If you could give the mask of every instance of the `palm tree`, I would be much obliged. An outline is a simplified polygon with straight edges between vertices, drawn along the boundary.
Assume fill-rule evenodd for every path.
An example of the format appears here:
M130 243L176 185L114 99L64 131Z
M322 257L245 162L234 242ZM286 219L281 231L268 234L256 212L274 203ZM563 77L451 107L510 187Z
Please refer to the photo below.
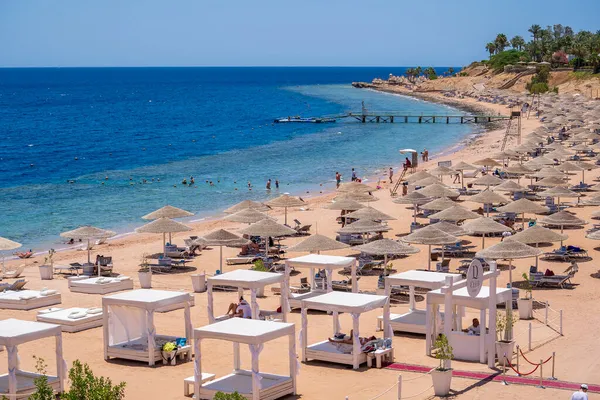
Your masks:
M455 71L454 72L454 68L450 67L449 68L447 71L447 74L451 76L453 75Z
M517 50L520 52L525 44L525 40L523 38L523 37L516 35L518 36L513 37L510 42L512 47Z
M508 40L506 36L507 35L500 33L502 34L498 34L494 42L496 49L498 53L502 52L508 45Z
M527 30L532 34L533 38L533 40L535 43L541 30L542 29L540 25L534 24Z
M486 51L488 51L490 55L490 60L492 56L496 51L496 47L495 43L491 42L489 42L485 47Z
M420 66L418 66L415 70L415 74L417 77L421 75L423 71L422 67Z

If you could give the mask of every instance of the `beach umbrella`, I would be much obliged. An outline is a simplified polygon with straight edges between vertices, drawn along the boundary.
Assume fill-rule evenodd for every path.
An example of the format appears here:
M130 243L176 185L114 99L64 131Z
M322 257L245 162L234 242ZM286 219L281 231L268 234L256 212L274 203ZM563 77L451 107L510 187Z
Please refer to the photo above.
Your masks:
M253 209L242 209L242 210L226 216L222 219L234 222L250 224L266 219L273 219L273 218L264 213L257 211Z
M421 249L393 240L385 238L360 245L353 248L367 254L376 255L384 255L384 268L387 268L387 259L389 255L407 255L419 253Z
M222 250L223 246L227 246L236 245L234 246L244 245L250 243L250 241L243 238L226 230L222 229L218 229L202 237L202 243L213 246L219 246L220 250L219 263L219 270L222 271L222 263L223 257Z
M542 179L531 184L532 186L547 187L561 187L568 186L568 183L566 182L561 178L553 176L551 176Z
M533 170L520 163L518 163L503 169L505 170L504 171L511 174L522 175L530 174L534 172Z
M482 234L482 249L485 248L485 235L488 234L502 233L505 232L510 231L510 228L488 217L480 217L480 218L469 221L463 224L463 228L471 234Z
M441 211L454 206L458 204L454 201L446 197L441 197L443 198L438 198L422 205L421 208L427 210Z
M166 234L169 233L183 232L192 230L193 229L186 225L168 218L163 217L155 220L141 227L135 229L136 232L141 233L163 233L163 256L166 257Z
M498 162L491 158L483 158L485 159L481 159L474 162L472 164L476 165L480 165L486 167L486 169L489 169L489 167L502 166L502 164L498 163Z
M292 235L298 233L293 229L269 219L263 219L248 226L239 231L242 234L252 236L257 236L265 239L265 257L268 257L269 237L276 237Z
M163 207L150 213L143 216L142 219L147 220L155 220L161 218L180 218L187 217L195 215L194 214L185 210L175 207L168 205Z
M2 272L4 275L5 269L5 256L3 252L16 249L22 246L20 243L10 240L6 238L0 237L0 252L2 252Z
M582 143L571 147L568 149L578 152L589 152L593 150L590 146L587 145Z
M497 177L490 174L487 174L471 182L475 185L487 186L488 190L490 186L495 186L500 184L503 183L503 180Z
M441 181L443 181L443 176L446 175L454 175L458 172L457 171L451 168L444 166L441 166L441 165L428 171L431 175L438 176L439 176Z
M77 229L61 233L60 236L65 238L87 240L87 253L88 259L87 263L91 266L91 251L90 240L103 239L109 238L115 236L116 232L108 230L98 228L91 226L82 226Z
M460 161L457 165L453 166L453 168L461 173L461 186L464 187L464 171L467 170L476 170L479 168L478 167L463 161Z
M562 234L564 230L564 226L581 226L587 224L587 221L583 220L568 212L563 210L553 214L541 218L539 222L542 224L552 226L560 226Z
M344 249L350 247L349 245L343 243L330 238L320 234L315 234L310 236L304 240L292 246L287 248L287 252L301 252L316 253L320 254L321 251L330 251Z
M250 200L245 200L237 204L224 210L224 213L233 214L243 210L251 209L252 210L261 212L265 212L271 209L262 203Z
M341 183L339 187L337 189L338 192L356 192L369 193L374 191L375 189L372 187L368 185L359 182L353 181L345 183Z
M428 203L432 199L429 197L424 195L417 192L418 191L413 191L405 196L394 199L393 202L397 204L413 204L413 220L416 225L416 217L418 205Z
M538 204L525 198L522 198L518 200L503 206L497 208L497 211L501 212L510 213L522 214L523 225L525 223L525 213L539 214L548 212L549 208Z
M515 259L529 258L538 256L543 253L541 250L527 245L518 241L512 240L505 240L501 242L480 251L476 253L476 257L480 258L497 260L500 259L507 259L509 262L509 276L510 286L512 289L512 261Z
M584 184L585 180L585 171L588 170L598 169L598 165L582 161L579 161L575 163L575 165L581 168L582 176L582 181Z
M506 180L501 184L491 188L492 191L499 191L512 193L519 192L524 192L528 190L515 182L510 180Z
M428 217L432 220L451 221L460 221L470 219L475 219L480 217L480 215L469 210L464 207L457 205L451 207L431 215Z
M566 161L557 166L556 169L563 172L571 172L576 171L576 172L584 170L583 169L583 168L577 165L570 162Z
M537 249L539 243L549 243L553 242L560 241L562 247L562 241L567 239L569 235L561 234L555 232L550 229L536 225L534 225L510 237L511 240L515 240L529 245L535 244ZM536 269L538 266L538 261L539 256L536 256Z
M538 156L540 157L533 158L533 159L528 162L530 163L540 165L546 165L546 166L555 164L555 161L545 156Z
M565 188L557 186L547 190L540 192L538 195L542 197L556 197L559 207L560 205L560 197L574 198L582 196L578 193Z
M499 194L492 191L488 189L481 192L469 198L469 200L475 202L479 203L492 205L493 204L505 204L510 202L510 200ZM487 207L487 214L489 217L489 211L491 207Z
M435 198L444 197L455 198L461 195L459 192L452 190L442 185L438 184L433 184L421 189L417 190L417 192L425 196L430 197L437 197Z
M367 219L375 221L379 221L396 220L396 218L391 216L371 207L366 207L345 215L347 218L360 219Z
M600 231L595 231L586 235L586 238L594 240L600 240Z
M418 181L427 178L434 178L436 177L426 171L419 171L413 174L412 174L405 178L406 181L410 183Z
M413 182L412 184L417 187L423 187L428 186L434 184L441 184L439 185L448 186L444 184L438 178L434 177L429 177Z
M441 221L434 224L428 225L440 230L455 237L467 235L469 233L461 226L459 226L454 223L445 221Z
M336 196L333 200L335 201L339 199L348 199L363 203L367 203L380 200L376 197L370 194L362 192L343 192Z
M361 209L365 207L365 206L356 201L346 198L340 197L336 197L332 203L329 203L323 206L323 208L332 210L349 211L353 211Z
M566 177L564 173L552 167L544 167L535 173L531 175L531 177L536 178L557 177L562 178Z
M338 230L339 233L358 234L370 233L375 232L385 232L391 230L389 226L367 219L360 219L354 222L353 222Z
M400 239L406 243L428 245L428 270L431 270L431 245L439 245L454 244L460 240L456 237L446 233L430 225L422 228Z
M284 218L284 224L287 225L287 211L288 207L301 207L307 204L302 199L295 197L289 195L289 193L285 193L278 197L267 202L266 205L271 207L275 207L284 208L285 217Z

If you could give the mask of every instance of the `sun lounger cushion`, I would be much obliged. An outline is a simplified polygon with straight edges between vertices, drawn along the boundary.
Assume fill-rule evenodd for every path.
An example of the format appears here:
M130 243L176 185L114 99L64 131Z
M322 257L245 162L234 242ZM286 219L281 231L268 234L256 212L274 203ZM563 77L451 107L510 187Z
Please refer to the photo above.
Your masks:
M102 308L95 307L97 308L90 308L86 310L87 314L91 314L92 315L102 313Z
M47 290L42 290L40 293L41 296L48 296L53 295L57 293L58 293L58 291L53 289L45 289Z
M84 311L77 311L70 313L68 316L69 319L78 319L83 318L87 316L87 313Z
M32 294L24 294L19 296L19 299L24 300L28 300L32 299L37 298L37 296Z

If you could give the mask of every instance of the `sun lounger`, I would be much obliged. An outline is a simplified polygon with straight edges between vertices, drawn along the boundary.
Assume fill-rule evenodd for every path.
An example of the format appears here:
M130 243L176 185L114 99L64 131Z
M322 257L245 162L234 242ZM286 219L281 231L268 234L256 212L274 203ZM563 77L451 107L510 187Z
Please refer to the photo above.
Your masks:
M352 289L352 279L347 279L349 280L333 281L332 282L332 286L333 290L344 291L351 291ZM357 278L357 282L359 279L361 278Z
M96 260L96 268L100 268L100 275L109 275L111 274L113 270L112 257L108 256L97 255Z
M79 275L79 270L83 270L83 265L82 265L78 263L73 263L69 265L54 265L53 269L55 274L67 272L72 275L74 271L78 277Z
M188 250L185 248L178 247L174 245L169 245L168 243L165 247L165 253L167 257L174 258L188 258L189 256Z
M569 257L588 257L588 254L586 250L576 246L568 245L567 247L567 251L569 255Z
M308 278L301 278L300 281L300 285L298 286L290 286L290 292L295 293L306 293L310 291L311 289L310 285L308 282Z
M557 259L565 261L567 261L569 257L569 254L567 250L566 246L561 246L561 247L550 252L548 252L544 253L544 257L548 259Z
M103 322L102 320L103 316L102 308L85 308L73 307L68 309L56 308L52 308L45 310L40 310L36 317L37 321L61 325L63 332L68 332L73 333L102 326Z
M243 256L231 257L226 259L226 263L229 265L233 265L248 264L252 263L257 257L256 255L249 255L247 256Z
M61 303L61 296L59 292L55 290L47 290L43 291L31 290L7 290L0 293L0 308L4 309L23 310L29 310L37 308L46 307Z
M26 266L25 264L20 264L15 270L11 270L4 272L3 277L3 278L8 279L15 279L20 277L24 271Z
M23 290L23 289L27 282L25 279L20 279L10 284L7 283L0 285L0 291L16 291Z

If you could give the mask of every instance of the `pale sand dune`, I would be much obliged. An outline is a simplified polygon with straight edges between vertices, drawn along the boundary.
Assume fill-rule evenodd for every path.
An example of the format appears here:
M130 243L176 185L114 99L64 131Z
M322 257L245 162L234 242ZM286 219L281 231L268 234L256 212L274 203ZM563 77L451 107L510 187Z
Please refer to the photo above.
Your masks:
M564 310L565 335L527 354L528 358L535 360L548 357L555 350L557 354L556 376L564 380L600 384L598 353L594 332L600 328L596 307L600 294L597 289L599 281L589 276L598 270L597 262L580 262L580 271L573 281L579 285L573 290L534 290L534 297L539 300L548 300L553 308ZM150 368L142 363L103 360L101 328L64 335L64 353L68 362L79 359L89 364L95 373L109 377L114 381L127 381L126 399L183 399L182 379L193 374L193 363L187 363L174 366ZM364 369L358 372L334 365L311 363L302 366L298 382L298 393L305 399L342 398L347 395L353 400L371 399L395 383L398 373L391 370ZM112 255L116 271L134 277L135 287L139 287L136 274L142 253L159 253L162 239L157 235L134 235L94 248L94 254ZM539 399L568 398L569 392L513 385L505 386L495 382L481 384L472 380L454 379L453 386L460 399L513 399L520 398ZM318 232L333 238L338 226L334 221L339 212L320 208L331 198L330 194L310 200L310 211L289 210L288 220L298 219L305 223L313 223L312 233L318 223ZM37 268L32 266L25 271L29 289L48 287L62 291L62 307L81 306L100 306L100 295L71 294L65 278L41 282ZM435 367L437 360L425 356L425 340L420 337L395 336L396 361ZM205 341L202 367L208 372L220 374L229 373L232 368L232 347L227 342ZM504 128L484 135L459 152L442 158L471 162L499 150ZM399 233L407 233L413 212L406 207L392 203L388 189L375 193L381 199L372 206L399 219L389 223L393 230L384 236L392 238ZM278 340L266 345L261 357L261 368L267 372L287 373L287 340ZM50 363L49 371L54 371L53 341L41 341L22 346L20 353L23 367L33 368L32 355L42 356ZM157 315L155 319L160 333L178 335L183 333L183 310ZM154 275L154 288L191 291L191 281L188 274ZM332 318L326 315L309 315L309 342L324 340L331 334ZM213 273L218 267L219 250L204 250L191 264L201 272ZM421 246L421 253L393 262L395 270L403 271L426 266L427 246ZM585 230L568 230L568 244L577 244L587 249L592 257L597 257L596 242L585 238ZM207 324L206 307L206 294L195 294L196 304L192 309L193 326L198 327ZM210 220L194 225L194 234L202 235L216 228L226 228L234 231L243 225ZM426 376L403 384L405 396L420 393L431 385L430 377ZM361 317L361 335L375 334L377 310ZM229 303L235 300L235 293L215 293L215 312L225 311ZM15 311L1 310L0 318L35 319L36 311ZM57 254L57 263L80 261L86 257L80 250ZM454 361L453 368L474 371L489 371L486 365ZM269 292L267 298L258 300L262 308L275 309L280 299ZM360 281L360 290L375 290L378 277L363 277ZM518 342L525 346L527 322L521 321L515 326ZM533 264L533 260L516 260L515 280ZM534 330L534 341L558 336L546 328ZM597 207L573 208L578 217L591 221L590 214ZM548 267L561 273L568 264L539 261L542 270ZM536 119L523 121L523 130L526 134L539 125ZM348 315L341 315L342 326L347 332L352 326ZM6 351L0 355L0 370L6 372ZM242 351L242 366L249 366L249 352ZM235 256L237 249L223 248L224 257ZM492 111L506 113L505 107L486 104ZM299 327L300 315L296 311L289 319ZM509 275L503 271L498 285L506 285ZM396 388L380 399L396 399ZM276 210L270 213L283 222L283 211ZM181 245L186 235L176 234L173 240ZM407 309L407 304L392 307L392 313ZM433 390L429 390L415 399L431 398ZM590 181L599 174L598 170L585 174ZM288 245L298 242L300 237L283 241ZM464 206L475 209L479 204L463 202ZM493 238L485 241L488 247L500 239ZM20 264L21 259L8 262L11 267ZM333 252L340 255L354 253L350 250ZM225 266L225 271L248 266ZM457 259L452 259L451 269L458 267ZM480 246L480 238L471 238L475 245ZM481 105L467 98L463 103ZM405 380L419 375L406 373ZM303 275L293 277L293 282L298 282ZM440 160L433 158L430 165ZM547 368L543 375L550 376ZM43 262L42 256L35 261Z

